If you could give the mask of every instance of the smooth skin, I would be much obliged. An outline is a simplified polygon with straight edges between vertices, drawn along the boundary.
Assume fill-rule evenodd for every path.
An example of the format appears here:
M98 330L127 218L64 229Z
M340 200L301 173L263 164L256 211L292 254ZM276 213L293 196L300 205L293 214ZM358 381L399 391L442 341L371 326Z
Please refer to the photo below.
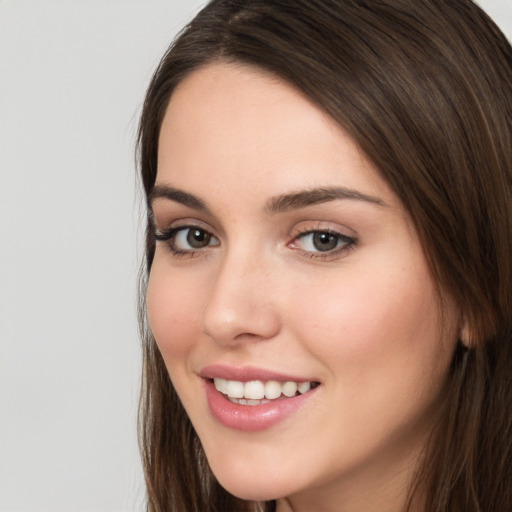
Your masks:
M278 512L398 512L403 507L417 460L435 420L460 329L460 315L449 297L439 297L410 218L393 192L345 131L292 86L259 70L239 65L216 62L191 73L173 93L160 131L157 185L187 193L174 199L156 196L153 201L157 245L146 298L150 325L177 392L199 436L214 474L228 491L246 500L278 499ZM240 368L250 366L293 375L321 383L304 406L276 425L258 432L245 432L225 427L210 413L200 369L214 363ZM442 303L443 323L438 315Z

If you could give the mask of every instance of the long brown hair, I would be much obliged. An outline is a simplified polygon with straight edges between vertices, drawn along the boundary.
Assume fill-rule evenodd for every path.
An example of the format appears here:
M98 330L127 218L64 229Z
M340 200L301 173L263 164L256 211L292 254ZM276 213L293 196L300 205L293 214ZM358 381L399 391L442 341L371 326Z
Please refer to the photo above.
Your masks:
M432 272L440 288L455 299L468 327L466 345L459 344L451 369L442 419L433 433L411 491L422 488L425 510L432 512L512 512L512 49L504 36L482 10L469 0L212 0L183 31L164 56L149 85L140 122L138 145L142 184L147 198L156 180L159 127L174 89L190 72L213 61L236 62L264 69L294 85L341 125L352 136L399 197L412 218ZM155 512L274 510L274 502L260 504L241 501L220 487L208 467L201 445L175 392L146 321L144 296L155 245L150 231L151 217L148 208L145 264L141 273L140 316L144 356L143 384L140 405L140 442L148 492L148 511Z

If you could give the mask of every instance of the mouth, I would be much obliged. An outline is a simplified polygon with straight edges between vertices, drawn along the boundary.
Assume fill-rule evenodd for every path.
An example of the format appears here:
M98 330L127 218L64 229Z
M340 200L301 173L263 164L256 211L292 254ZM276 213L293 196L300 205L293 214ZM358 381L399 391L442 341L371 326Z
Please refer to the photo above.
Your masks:
M283 422L288 418L297 414L306 407L309 411L313 405L306 405L318 403L318 389L322 387L321 382L314 380L253 367L243 367L239 368L222 365L212 365L202 369L199 374L203 381L208 408L214 419L224 426L236 430L250 432L263 431Z
M279 400L283 400L306 394L320 385L320 383L315 381L297 381L289 380L285 381L271 380L254 380L246 381L232 380L217 377L209 379L220 393L231 402L239 405L250 406L257 406L271 403Z

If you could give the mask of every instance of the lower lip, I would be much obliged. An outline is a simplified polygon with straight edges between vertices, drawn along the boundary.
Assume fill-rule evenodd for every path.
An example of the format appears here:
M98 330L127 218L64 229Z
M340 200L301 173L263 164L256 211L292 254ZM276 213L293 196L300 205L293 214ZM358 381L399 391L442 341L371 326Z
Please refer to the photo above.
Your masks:
M281 422L298 410L305 404L318 388L315 388L304 394L289 398L278 399L269 403L253 406L237 404L228 400L227 397L218 391L211 380L205 380L206 395L209 407L213 415L220 423L229 428L243 431L252 432L260 431L271 427Z

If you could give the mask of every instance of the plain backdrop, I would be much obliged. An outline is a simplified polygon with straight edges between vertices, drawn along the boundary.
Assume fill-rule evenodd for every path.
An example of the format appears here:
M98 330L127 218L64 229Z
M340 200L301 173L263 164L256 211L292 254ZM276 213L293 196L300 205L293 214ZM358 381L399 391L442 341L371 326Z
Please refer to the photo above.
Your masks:
M0 512L130 512L143 510L144 490L136 443L136 413L139 384L140 354L136 322L136 280L140 250L139 210L133 153L137 119L146 85L163 51L176 33L205 1L201 0L0 0L0 489ZM483 0L479 2L512 38L512 0Z

